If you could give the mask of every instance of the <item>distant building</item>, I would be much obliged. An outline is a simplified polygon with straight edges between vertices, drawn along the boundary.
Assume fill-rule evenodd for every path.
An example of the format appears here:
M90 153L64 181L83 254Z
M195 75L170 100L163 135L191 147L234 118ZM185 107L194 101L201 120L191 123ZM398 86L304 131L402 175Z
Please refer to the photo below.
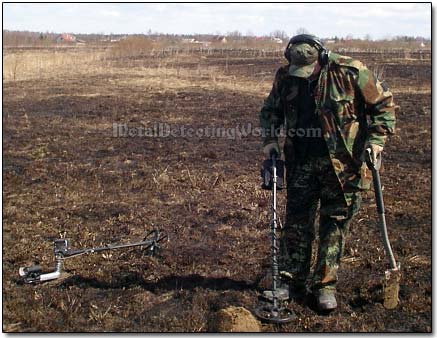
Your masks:
M65 42L76 42L77 40L75 36L71 34L61 34L56 38L56 42L58 43Z
M283 40L277 37L275 37L271 40L274 40L272 41L278 44L282 44L283 42Z
M77 37L71 34L61 34L56 38L56 42L59 43L74 43L80 45L85 44L86 41L76 38Z

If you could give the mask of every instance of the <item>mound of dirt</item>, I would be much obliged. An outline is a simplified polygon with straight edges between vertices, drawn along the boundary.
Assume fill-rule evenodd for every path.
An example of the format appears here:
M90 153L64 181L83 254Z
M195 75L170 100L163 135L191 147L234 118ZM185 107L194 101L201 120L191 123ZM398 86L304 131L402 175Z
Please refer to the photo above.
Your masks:
M209 324L209 331L212 332L261 332L261 328L259 323L250 312L246 309L242 307L236 307L232 306L227 308L219 310L213 317Z

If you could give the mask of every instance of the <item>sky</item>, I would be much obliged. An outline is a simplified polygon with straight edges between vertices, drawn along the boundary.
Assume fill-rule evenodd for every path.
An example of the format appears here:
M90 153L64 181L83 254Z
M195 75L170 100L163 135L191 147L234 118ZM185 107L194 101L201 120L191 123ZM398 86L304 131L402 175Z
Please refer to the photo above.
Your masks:
M235 4L199 3L79 3L3 3L3 29L51 32L122 34L145 33L149 31L173 34L223 34L237 30L243 34L265 35L276 30L284 31L290 36L294 35L299 28L305 28L310 32L322 38L337 36L342 37L350 35L359 39L368 35L374 39L386 38L401 35L431 37L431 3L303 3L239 3Z

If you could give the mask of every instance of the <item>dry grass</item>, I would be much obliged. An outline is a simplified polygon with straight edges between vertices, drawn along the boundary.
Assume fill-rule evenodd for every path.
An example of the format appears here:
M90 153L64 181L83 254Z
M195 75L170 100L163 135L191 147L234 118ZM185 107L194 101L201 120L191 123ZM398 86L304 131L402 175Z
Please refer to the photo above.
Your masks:
M138 87L146 88L151 87L160 90L167 90L174 91L192 87L208 89L230 90L254 94L265 94L270 87L271 77L264 77L255 83L249 79L241 78L231 75L225 74L227 66L218 66L202 65L202 58L186 55L169 57L159 61L153 67L146 62L141 63L127 59L121 62L112 59L115 50L100 51L86 50L43 50L32 51L4 53L3 62L3 79L5 83L12 81L38 80L63 77L75 77L79 75L89 76L103 74L114 76L113 82L119 87L127 88ZM190 64L198 63L197 67L185 67L179 63L182 61ZM83 96L93 96L111 93L96 93L76 94ZM55 97L57 93L50 96Z
M104 51L99 52L83 50L77 50L47 49L45 50L24 51L26 52L17 51L11 52L7 51L3 53L3 78L4 82L15 81L44 79L56 76L66 76L80 73L84 74L97 71L104 66L103 60L106 55Z

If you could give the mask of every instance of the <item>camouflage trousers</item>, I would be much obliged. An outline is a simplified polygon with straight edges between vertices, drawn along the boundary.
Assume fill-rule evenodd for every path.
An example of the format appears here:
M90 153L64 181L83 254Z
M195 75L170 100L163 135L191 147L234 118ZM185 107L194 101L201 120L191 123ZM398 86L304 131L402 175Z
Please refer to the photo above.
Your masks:
M312 289L325 288L335 288L340 260L343 254L350 221L358 211L361 203L361 196L359 192L344 194L331 163L330 158L326 157L309 158L301 162L296 162L291 165L287 165L287 207L285 224L281 234L279 267L282 275L291 277L296 287L303 286L309 275L311 264L312 248L315 237L315 224L317 211L320 204L319 237L319 244L312 284ZM346 203L347 198L351 203Z

